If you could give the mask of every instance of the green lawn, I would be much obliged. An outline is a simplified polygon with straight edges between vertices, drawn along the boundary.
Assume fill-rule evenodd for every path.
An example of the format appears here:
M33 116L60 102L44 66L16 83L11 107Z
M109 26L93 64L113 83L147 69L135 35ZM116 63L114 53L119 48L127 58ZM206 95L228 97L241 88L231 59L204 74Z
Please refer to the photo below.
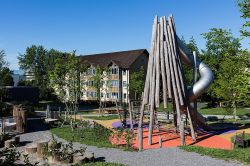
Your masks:
M232 150L228 150L218 149L208 148L196 146L181 146L180 148L186 151L190 152L194 152L198 153L202 155L207 155L216 158L226 160L236 160L240 162L249 164L250 162L250 147L246 148L236 148ZM250 139L250 134L245 134L245 139ZM233 138L232 136L232 140L233 142Z
M83 111L77 113L79 114L94 114L95 112L95 110L90 110L88 111Z
M200 105L201 109L198 110L201 114L206 115L228 115L228 113L225 108L207 108L207 103L197 103ZM158 109L159 112L168 112L166 111L172 112L173 110L173 106L171 102L168 102L167 107L168 108L164 108L163 101L161 104L160 102L160 107ZM243 116L245 115L250 116L250 109L244 108L237 108L237 116Z
M110 115L106 116L82 116L85 118L96 120L106 120L119 119L119 116L117 115Z
M238 120L238 118L235 122L235 119L225 119L224 122L227 123L231 123L243 125L249 125L250 123L250 121L248 120Z
M201 114L206 115L228 115L228 114L225 108L203 108L199 110L198 110ZM249 115L250 117L250 109L242 108L238 108L237 110L237 114L238 116Z
M157 111L162 112L173 112L173 107L172 102L168 102L167 104L167 108L164 108L164 106L163 102L159 104L161 105L160 106Z
M59 137L64 139L68 141L72 141L77 142L88 145L91 145L99 147L113 147L113 145L109 142L109 138L112 133L113 132L104 127L100 125L97 125L97 127L91 128L85 128L78 132L77 133L77 129L76 129L72 132L70 127L55 128L51 129L51 132Z
M216 149L200 147L196 146L181 146L180 148L186 151L190 152L194 152L198 153L202 155L206 155L210 156L214 158L226 160L236 160L240 162L249 164L250 162L250 148L241 149L239 148L231 150Z

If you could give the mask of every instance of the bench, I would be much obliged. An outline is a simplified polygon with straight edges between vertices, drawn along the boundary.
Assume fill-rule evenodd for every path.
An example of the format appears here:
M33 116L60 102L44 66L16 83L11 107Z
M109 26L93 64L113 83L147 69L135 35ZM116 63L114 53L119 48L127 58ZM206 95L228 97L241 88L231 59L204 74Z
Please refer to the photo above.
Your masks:
M56 127L60 121L59 119L55 119L47 118L44 120L46 124L47 123L50 127Z
M234 149L237 145L237 147L243 147L244 148L249 146L248 143L249 142L245 137L245 132L244 131L242 132L236 132L236 134L233 141L234 145Z

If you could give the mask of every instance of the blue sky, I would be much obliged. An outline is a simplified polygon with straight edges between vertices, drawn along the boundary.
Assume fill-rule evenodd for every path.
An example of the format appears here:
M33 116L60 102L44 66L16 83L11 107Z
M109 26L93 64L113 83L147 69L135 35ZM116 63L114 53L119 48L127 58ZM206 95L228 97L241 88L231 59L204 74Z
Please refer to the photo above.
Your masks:
M64 51L68 51L77 50L77 54L87 54L136 49L144 48L149 49L150 45L151 30L154 16L157 15L162 16L172 14L174 15L178 36L183 36L187 40L193 35L200 49L205 47L205 42L200 34L208 31L212 27L231 29L235 37L239 37L239 30L243 22L240 17L240 13L236 5L235 0L142 0L22 0L0 0L0 49L4 49L7 55L7 59L10 64L10 69L18 69L17 54L25 52L26 47L33 45L31 44L42 45L48 49L52 48ZM242 43L244 48L249 47L249 41L245 40Z

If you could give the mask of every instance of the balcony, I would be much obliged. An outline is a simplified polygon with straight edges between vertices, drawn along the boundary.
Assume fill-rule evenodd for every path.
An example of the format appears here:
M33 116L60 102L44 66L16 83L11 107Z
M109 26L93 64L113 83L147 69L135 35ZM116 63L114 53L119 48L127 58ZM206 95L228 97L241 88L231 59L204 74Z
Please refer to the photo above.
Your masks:
M110 80L119 80L119 75L117 74L111 74L110 76Z

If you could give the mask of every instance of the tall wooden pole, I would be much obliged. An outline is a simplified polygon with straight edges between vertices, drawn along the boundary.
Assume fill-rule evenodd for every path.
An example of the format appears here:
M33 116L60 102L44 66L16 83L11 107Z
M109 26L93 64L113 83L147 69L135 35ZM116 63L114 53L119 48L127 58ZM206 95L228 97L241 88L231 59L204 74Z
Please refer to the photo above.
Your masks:
M149 103L149 99L150 83L150 74L152 69L153 59L153 50L155 42L154 42L157 29L158 18L157 15L154 19L154 21L152 33L151 50L151 52L149 56L148 66L146 80L144 90L144 94L142 104L140 110L140 115L138 127L138 133L139 151L142 151L143 147L143 123L144 111L145 105Z
M163 94L163 98L164 108L167 108L167 91L166 76L165 66L164 51L164 29L163 31L164 25L163 18L160 18L160 56L161 72L162 80Z
M172 98L172 88L171 77L170 70L169 55L168 57L169 52L167 51L166 42L165 40L163 43L164 58L165 60L165 67L167 78L167 83L168 97L171 98ZM163 32L166 39L166 31L167 27L166 29L167 24L165 16L163 18Z

